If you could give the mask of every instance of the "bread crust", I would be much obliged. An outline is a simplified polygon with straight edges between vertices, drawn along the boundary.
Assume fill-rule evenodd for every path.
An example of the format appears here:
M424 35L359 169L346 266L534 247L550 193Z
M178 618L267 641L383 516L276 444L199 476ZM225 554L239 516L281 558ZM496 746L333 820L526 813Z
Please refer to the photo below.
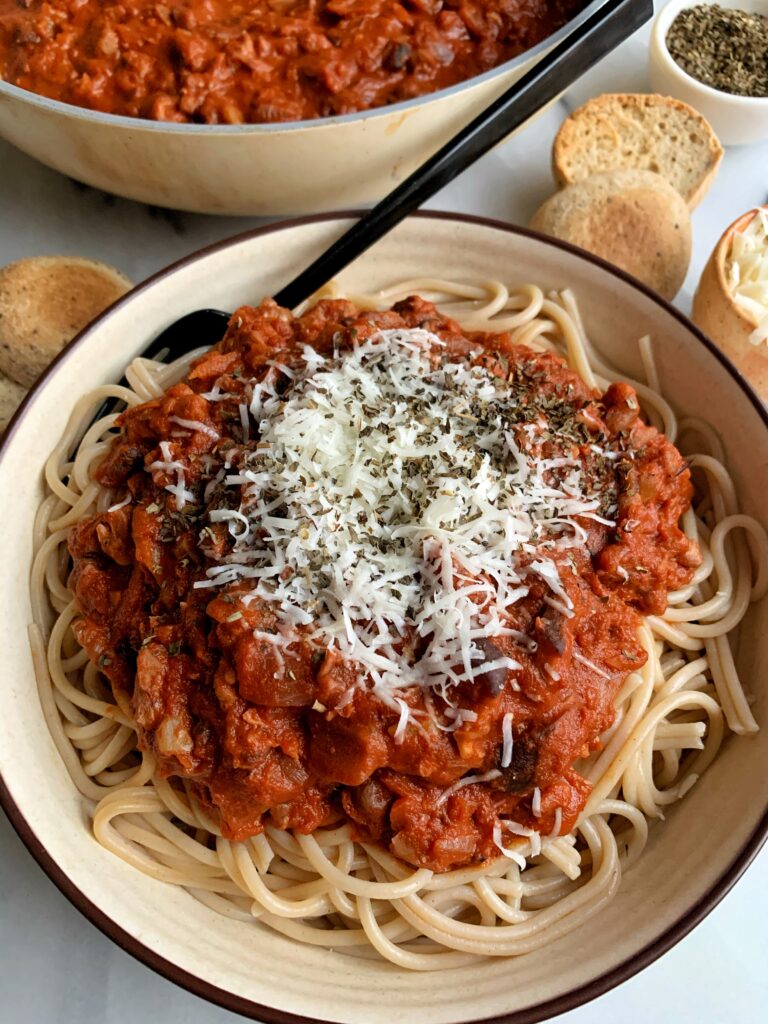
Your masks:
M686 276L691 254L691 234L690 215L684 200L665 179L651 171L623 170L598 174L568 186L556 193L542 205L531 220L532 228L579 246L628 272L669 300L676 295Z
M748 339L757 324L732 298L726 275L726 263L731 247L733 234L744 229L754 217L755 211L751 210L729 225L717 243L702 273L693 301L691 318L716 344L753 386L764 402L768 403L768 344L752 345Z
M0 372L21 386L30 387L64 345L106 308L132 288L131 282L114 268L93 260L61 256L23 258L0 269Z
M682 194L691 210L697 206L713 182L724 153L723 148L707 120L693 108L679 100L655 94L604 94L588 101L572 113L562 124L553 144L552 157L553 176L560 187L582 180L595 173L630 168L651 170L661 174ZM599 156L588 157L587 151L601 135L611 143L600 149ZM679 119L678 130L667 131L665 117ZM642 145L638 145L636 124L648 123L641 133Z
M0 436L4 433L11 418L27 393L26 389L0 373Z

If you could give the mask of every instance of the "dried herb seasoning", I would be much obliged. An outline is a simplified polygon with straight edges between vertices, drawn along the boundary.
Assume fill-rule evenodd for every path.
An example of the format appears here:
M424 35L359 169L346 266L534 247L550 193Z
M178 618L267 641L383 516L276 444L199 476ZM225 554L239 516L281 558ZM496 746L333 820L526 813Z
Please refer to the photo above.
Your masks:
M674 60L687 74L706 85L727 93L751 97L768 97L768 17L755 12L723 8L716 4L700 4L681 11L674 20L666 37L667 49Z

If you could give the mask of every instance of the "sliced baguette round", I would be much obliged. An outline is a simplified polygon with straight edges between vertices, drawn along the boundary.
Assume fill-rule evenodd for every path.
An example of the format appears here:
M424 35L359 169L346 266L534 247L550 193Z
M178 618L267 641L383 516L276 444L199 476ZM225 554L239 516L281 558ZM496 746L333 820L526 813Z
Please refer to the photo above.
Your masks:
M691 210L700 202L714 179L724 151L708 122L692 107L675 99L653 94L605 94L590 100L575 111L564 121L554 141L552 158L554 178L561 187L582 180L596 173L622 169L643 169L659 173L681 194Z
M691 255L691 229L689 209L679 193L660 175L645 170L621 170L594 175L586 180L569 186L556 193L541 206L531 221L532 228L581 247L628 272L668 299L673 298L685 279Z
M0 436L4 433L11 418L27 393L27 390L12 380L0 373Z
M107 307L127 292L132 286L131 282L114 268L93 260L61 256L23 258L0 269L0 372L24 387L30 387L65 344Z
M727 228L716 245L703 271L693 300L691 318L716 344L753 386L764 402L768 403L768 344L753 345L748 339L758 325L747 311L734 302L727 275L727 261L730 254L734 234L747 228L756 214L754 208L740 217Z

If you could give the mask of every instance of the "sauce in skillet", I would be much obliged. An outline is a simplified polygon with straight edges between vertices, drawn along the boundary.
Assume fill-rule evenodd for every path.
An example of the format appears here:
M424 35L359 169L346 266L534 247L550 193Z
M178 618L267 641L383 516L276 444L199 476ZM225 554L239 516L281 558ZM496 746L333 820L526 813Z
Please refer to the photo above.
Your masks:
M102 112L164 121L227 124L293 121L365 110L417 97L465 80L499 65L542 41L584 5L583 0L249 0L0 0L0 72L8 82L44 96Z

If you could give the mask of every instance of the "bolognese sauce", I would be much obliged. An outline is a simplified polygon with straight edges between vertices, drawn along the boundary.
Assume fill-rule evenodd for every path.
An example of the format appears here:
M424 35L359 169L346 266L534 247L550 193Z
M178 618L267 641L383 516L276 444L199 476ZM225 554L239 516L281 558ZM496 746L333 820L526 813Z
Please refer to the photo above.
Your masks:
M268 301L236 311L223 341L195 361L182 382L119 416L119 432L94 475L116 497L112 507L75 525L69 538L78 640L109 680L118 702L137 724L140 746L155 756L160 776L184 781L229 839L244 840L271 824L305 833L340 820L409 863L441 871L497 857L515 836L569 833L590 794L577 762L595 750L614 719L614 701L626 677L647 660L637 635L643 615L663 613L668 593L686 584L699 560L697 547L678 526L693 494L687 466L671 442L640 418L637 396L626 383L593 392L559 355L510 344L509 336L467 332L425 300L411 297L385 312L362 312L347 300L323 300L300 318Z
M0 0L0 73L8 82L44 96L106 113L165 121L228 124L292 121L350 113L414 98L465 80L497 66L542 41L585 5L579 0L233 0Z

